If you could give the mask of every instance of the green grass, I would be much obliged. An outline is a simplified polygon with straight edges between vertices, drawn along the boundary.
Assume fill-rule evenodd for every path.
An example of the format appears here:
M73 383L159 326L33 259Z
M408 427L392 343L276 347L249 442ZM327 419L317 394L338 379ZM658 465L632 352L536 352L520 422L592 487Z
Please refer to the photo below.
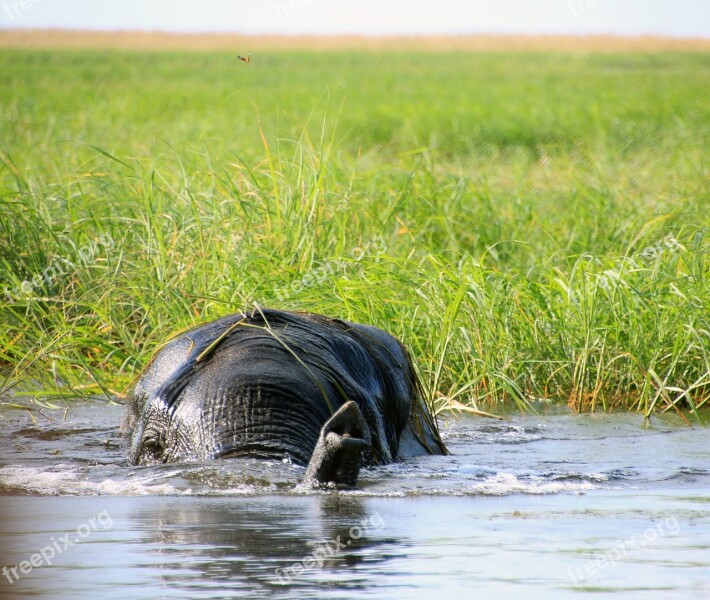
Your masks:
M710 56L703 54L597 55L331 52L326 54L263 52L247 67L226 54L6 51L0 52L0 381L4 403L29 396L38 400L124 392L155 349L175 330L255 305L313 311L378 325L400 337L413 353L429 397L437 410L460 403L483 411L509 400L524 408L535 398L569 403L579 410L622 408L643 411L700 408L710 399L710 103Z

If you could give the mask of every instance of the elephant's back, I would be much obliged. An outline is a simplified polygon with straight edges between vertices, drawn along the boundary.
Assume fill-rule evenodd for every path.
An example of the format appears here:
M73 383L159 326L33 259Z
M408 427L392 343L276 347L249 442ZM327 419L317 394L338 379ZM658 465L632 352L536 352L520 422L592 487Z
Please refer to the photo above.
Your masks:
M292 415L281 415L290 421L301 420L306 414L313 423L316 438L320 426L344 403L352 399L359 405L371 429L374 451L378 462L386 462L396 457L399 434L406 425L413 393L410 367L399 342L381 330L309 313L299 313L269 309L261 309L248 314L231 315L181 333L158 352L145 371L135 388L130 421L137 422L145 410L173 415L185 421L209 414L217 421L234 421L242 412L244 423L235 425L237 429L253 429L248 422L252 415L263 411L271 414L292 411Z

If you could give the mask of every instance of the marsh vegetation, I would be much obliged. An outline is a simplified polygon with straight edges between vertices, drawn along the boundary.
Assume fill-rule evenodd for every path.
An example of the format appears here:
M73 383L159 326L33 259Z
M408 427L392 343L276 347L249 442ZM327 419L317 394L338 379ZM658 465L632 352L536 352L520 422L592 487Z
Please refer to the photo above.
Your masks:
M0 50L0 331L1 399L13 403L122 393L169 334L200 322L257 305L318 312L376 325L400 337L411 350L429 398L437 410L452 407L493 410L497 402L514 401L524 408L535 398L569 403L581 411L620 407L642 411L701 408L710 398L710 197L708 156L710 71L707 53L610 53L422 51L331 50L327 52L263 48L245 65L231 52L6 49Z

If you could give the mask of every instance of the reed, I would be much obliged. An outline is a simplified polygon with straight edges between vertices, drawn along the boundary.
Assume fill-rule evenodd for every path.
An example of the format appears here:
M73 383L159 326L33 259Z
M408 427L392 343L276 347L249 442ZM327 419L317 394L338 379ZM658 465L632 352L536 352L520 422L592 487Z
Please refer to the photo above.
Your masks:
M255 54L248 65L225 53L0 50L0 301L0 403L22 403L124 393L155 350L173 331L257 305L318 312L379 326L400 337L410 349L433 407L489 411L508 401L528 410L539 400L566 402L581 411L621 408L643 412L691 409L700 420L710 397L710 196L707 175L710 108L705 99L710 80L706 54L416 53L307 52L282 49Z

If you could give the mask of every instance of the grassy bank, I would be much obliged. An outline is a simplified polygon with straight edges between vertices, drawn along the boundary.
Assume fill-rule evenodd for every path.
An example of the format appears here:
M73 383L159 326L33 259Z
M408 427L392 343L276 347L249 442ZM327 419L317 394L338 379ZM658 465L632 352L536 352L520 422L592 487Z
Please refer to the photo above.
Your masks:
M710 397L710 107L706 100L710 74L708 54L608 54L413 52L263 50L246 66L224 51L201 53L0 49L0 359L5 401L20 393L44 399L122 393L159 344L175 329L258 305L315 311L378 325L401 337L413 352L429 396L438 409L460 403L488 411L507 399L523 406L536 397L568 402L580 410L620 407L647 412L707 404Z

